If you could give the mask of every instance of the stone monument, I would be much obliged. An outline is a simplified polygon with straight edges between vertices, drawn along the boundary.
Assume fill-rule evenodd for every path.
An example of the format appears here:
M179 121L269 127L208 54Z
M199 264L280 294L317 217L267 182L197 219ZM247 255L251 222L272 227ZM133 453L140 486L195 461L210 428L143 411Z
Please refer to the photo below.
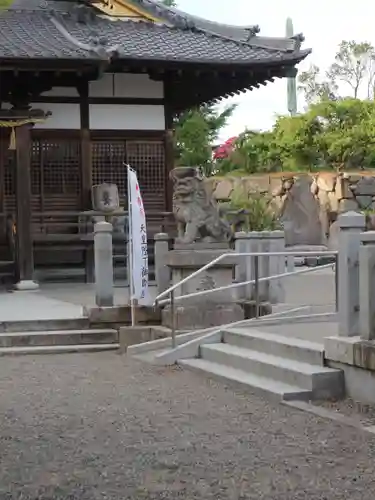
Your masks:
M206 186L198 168L190 167L180 167L172 170L170 175L174 185L173 198L173 211L177 223L178 235L175 241L174 249L168 253L167 264L170 268L172 273L172 284L177 283L224 253L231 253L230 245L233 235L230 225L221 217L216 203ZM226 290L219 292L177 301L175 306L176 326L178 330L188 330L216 326L241 320L244 316L242 307L236 303L236 294L234 290ZM236 261L228 257L223 260L175 290L175 297L186 295L199 291L213 289L233 283L233 272ZM163 311L163 325L170 327L172 323L170 304Z
M312 179L306 176L294 180L292 186L288 192L282 207L281 208L280 219L284 227L286 246L307 245L323 245L326 243L319 210L319 205L313 194L311 189Z

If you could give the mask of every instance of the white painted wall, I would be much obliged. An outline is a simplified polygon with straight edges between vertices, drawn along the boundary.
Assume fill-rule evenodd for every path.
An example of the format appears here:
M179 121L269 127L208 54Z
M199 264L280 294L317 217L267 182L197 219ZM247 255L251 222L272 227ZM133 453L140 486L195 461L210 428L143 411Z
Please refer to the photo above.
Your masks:
M164 98L164 89L163 82L155 81L151 80L147 74L135 74L125 73L123 74L106 74L99 80L90 82L89 87L89 97L107 97L150 98Z
M34 124L36 129L80 129L80 109L79 104L63 103L33 103L32 106L35 109L40 109L45 111L49 111L53 114L44 121L46 122Z
M113 74L107 73L99 80L89 82L89 96L92 97L147 98L164 98L164 89L163 82L155 81L151 80L147 74L132 74L128 73L120 74ZM62 97L66 96L71 97L80 97L75 87L54 87L54 88L41 94L43 96L47 96Z
M90 130L165 130L165 125L164 106L160 105L107 105L95 104L90 106Z

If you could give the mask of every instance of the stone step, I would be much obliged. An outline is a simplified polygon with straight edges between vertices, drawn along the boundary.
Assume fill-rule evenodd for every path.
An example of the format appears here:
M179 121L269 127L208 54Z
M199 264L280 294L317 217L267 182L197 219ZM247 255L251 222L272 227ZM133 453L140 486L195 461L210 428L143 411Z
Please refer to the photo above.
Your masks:
M239 347L274 355L293 360L320 366L324 366L324 346L320 344L292 337L287 337L277 334L273 334L250 328L231 328L223 330L223 342Z
M29 332L6 333L0 334L0 347L6 348L11 347L36 346L52 346L92 344L107 344L118 343L118 334L117 330L111 329L91 329L87 330L64 330Z
M205 359L186 359L178 362L178 364L198 372L201 372L212 378L222 381L229 384L239 385L250 390L254 393L263 396L274 399L278 401L285 400L300 400L309 401L312 396L311 391L305 389L251 373L228 366L209 361Z
M200 352L202 359L240 370L262 377L268 378L311 391L313 399L323 399L341 396L343 387L343 373L339 370L283 358L281 357L228 344L222 343L218 344L205 344L200 347Z
M53 319L32 320L10 321L0 321L0 334L6 332L13 332L17 333L22 332L31 332L65 330L76 330L87 329L90 323L88 317L74 317L76 318Z
M119 349L119 344L115 343L109 344L91 344L69 345L36 346L20 347L4 347L0 348L0 356L34 355L47 354L54 354L92 352L110 351Z

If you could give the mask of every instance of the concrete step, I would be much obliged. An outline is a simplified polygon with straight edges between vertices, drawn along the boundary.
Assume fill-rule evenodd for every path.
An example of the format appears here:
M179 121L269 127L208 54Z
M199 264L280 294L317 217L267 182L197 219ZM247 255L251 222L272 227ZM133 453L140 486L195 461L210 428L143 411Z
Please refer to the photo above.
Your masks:
M16 332L14 333L24 332L70 330L88 329L90 323L88 317L75 317L77 318L54 319L32 320L10 321L0 321L0 333L7 332Z
M272 314L276 313L283 317L293 317L302 315L306 315L329 312L334 312L335 308L335 303L308 305L301 305L295 304L279 303L281 304L272 305ZM263 317L267 319L267 316Z
M309 401L312 396L311 391L295 386L264 377L238 369L213 362L203 359L189 359L179 361L178 364L198 372L201 372L212 378L223 381L225 383L239 385L250 390L254 393L274 399L278 401L285 400L300 400Z
M230 328L223 331L223 342L239 347L274 355L293 360L320 366L324 366L324 346L320 344L292 337L287 337L277 334L273 334L250 328Z
M93 352L110 351L119 349L119 344L115 343L109 344L91 344L69 345L38 346L18 347L4 347L0 348L0 356L34 355L45 354L55 354L72 353Z
M49 331L6 333L0 334L0 348L32 346L54 346L92 344L110 344L118 342L118 334L117 330L111 329L91 329L87 330L63 330Z
M228 344L222 343L218 344L205 344L200 347L200 354L203 359L250 373L262 377L268 378L311 391L313 399L323 399L341 396L343 387L343 373L339 370L283 358L281 357Z

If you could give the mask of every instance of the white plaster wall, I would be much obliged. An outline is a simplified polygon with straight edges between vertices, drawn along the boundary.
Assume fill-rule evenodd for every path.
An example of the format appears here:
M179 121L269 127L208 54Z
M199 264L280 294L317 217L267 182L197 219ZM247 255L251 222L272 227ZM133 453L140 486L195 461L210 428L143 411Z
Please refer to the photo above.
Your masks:
M44 96L48 96L59 97L63 96L68 97L79 97L78 90L74 87L55 87L50 90L42 93L41 95Z
M100 80L93 81L89 83L89 97L95 97L150 98L164 98L164 91L163 82L155 81L151 80L147 74L135 74L125 73L123 74L104 74Z
M45 111L49 111L53 114L47 118L45 122L35 124L35 128L48 129L80 129L80 109L79 104L63 103L32 103L32 109L40 109Z
M165 130L164 106L154 105L107 105L95 104L90 106L90 130Z

